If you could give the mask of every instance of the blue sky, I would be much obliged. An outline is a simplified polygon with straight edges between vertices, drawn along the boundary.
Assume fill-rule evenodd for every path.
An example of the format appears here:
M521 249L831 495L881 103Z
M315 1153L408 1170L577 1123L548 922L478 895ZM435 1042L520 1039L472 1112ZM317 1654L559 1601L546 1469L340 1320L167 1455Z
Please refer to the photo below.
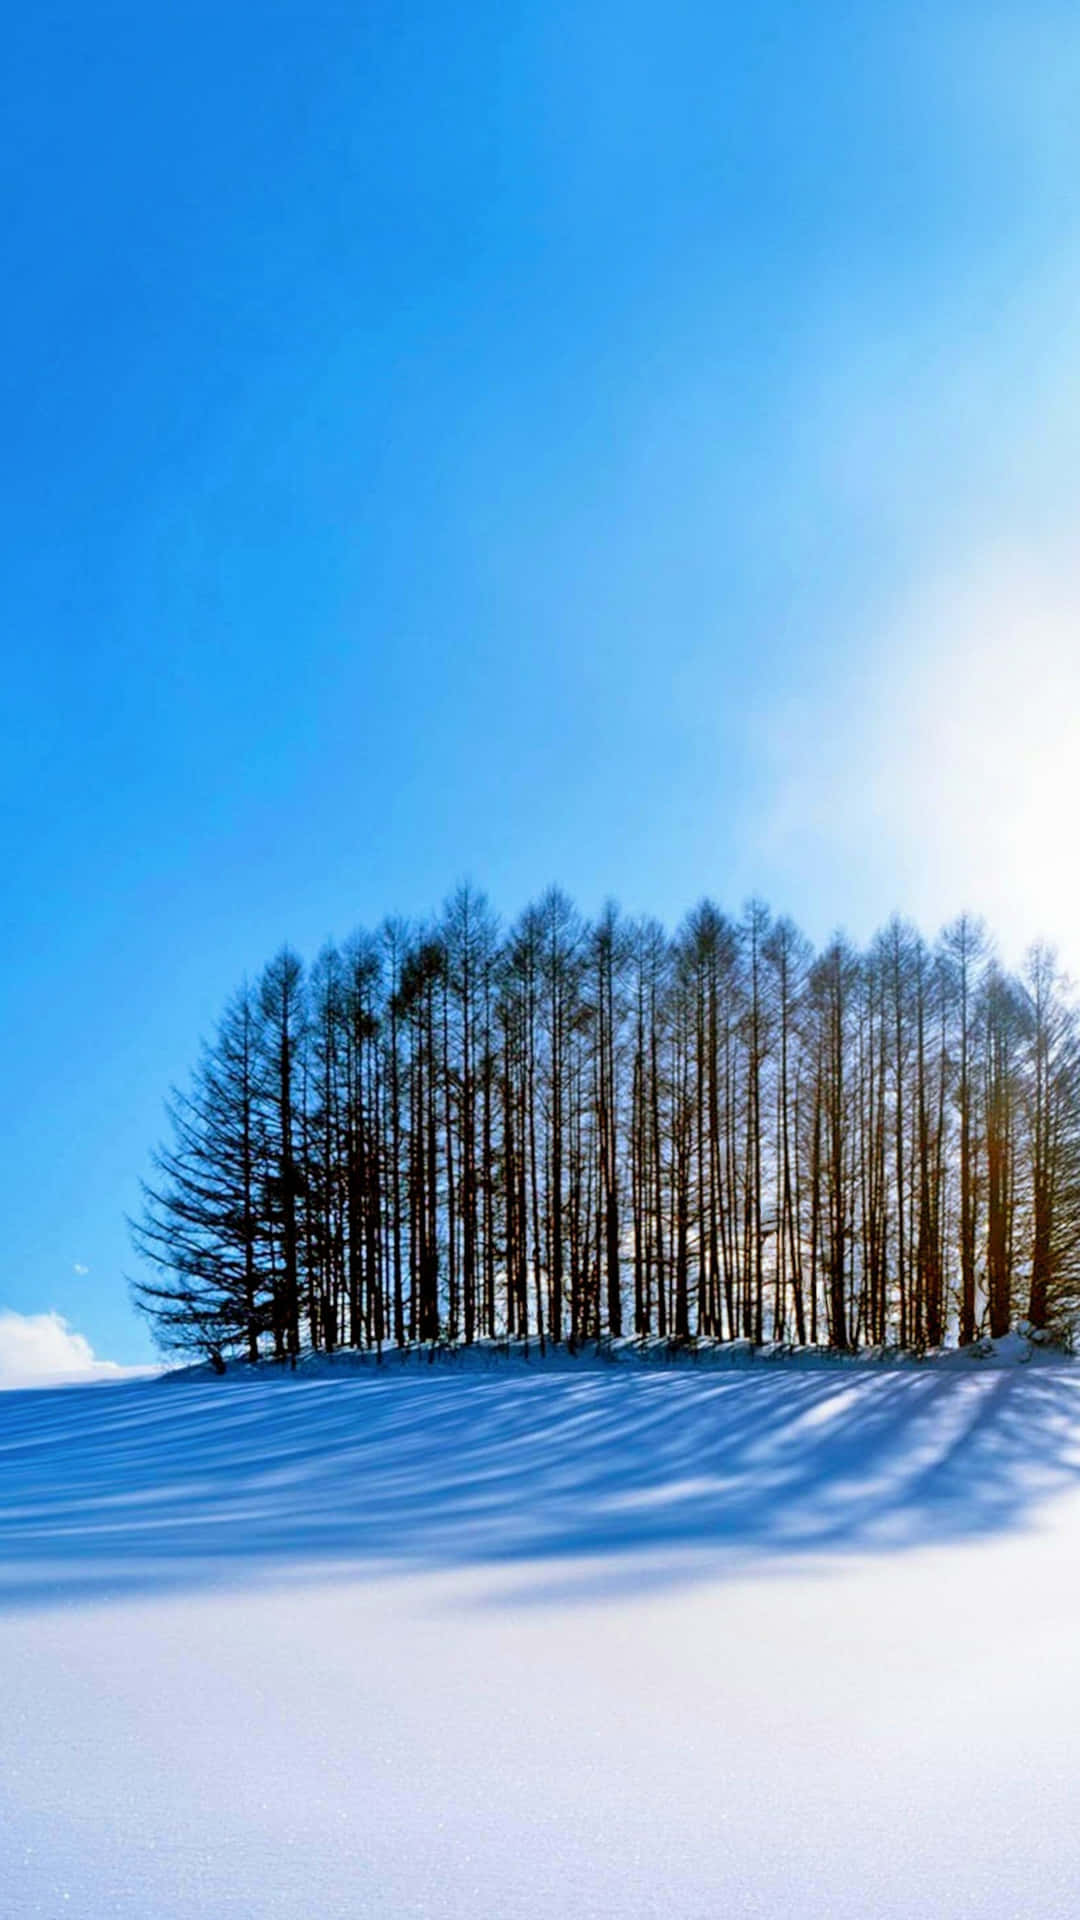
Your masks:
M0 1309L63 1313L109 1359L140 1360L149 1346L126 1301L126 1229L169 1082L183 1077L230 988L287 938L306 952L392 910L421 915L469 876L509 915L554 877L590 909L609 895L673 921L706 891L730 908L759 890L821 938L840 923L861 937L896 905L932 927L965 905L988 914L1010 953L1044 932L1080 970L1075 884L1077 608L1080 23L1067 7L968 5L415 5L29 8L11 28L0 87L7 134L2 343L5 679L0 728L2 1066L8 1113L0 1172Z

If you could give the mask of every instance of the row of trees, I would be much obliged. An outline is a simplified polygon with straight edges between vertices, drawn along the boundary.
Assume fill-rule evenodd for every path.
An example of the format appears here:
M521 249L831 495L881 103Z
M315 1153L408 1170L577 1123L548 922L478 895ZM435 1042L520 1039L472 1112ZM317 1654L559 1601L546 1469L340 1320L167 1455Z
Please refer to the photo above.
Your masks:
M323 951L308 972L288 948L233 997L187 1088L170 1101L171 1141L158 1152L134 1242L149 1266L134 1295L165 1346L288 1358L303 1350L501 1336L555 1343L622 1335L922 1347L1004 1333L1019 1313L1041 1328L1067 1315L1080 1288L1080 1044L1076 1011L1050 951L1035 946L1018 977L996 963L980 924L961 917L934 946L897 918L861 953L840 936L817 956L795 926L754 900L737 922L703 902L671 938L654 920L628 921L610 906L591 924L554 888L502 933L483 895L462 886L431 926L395 921Z

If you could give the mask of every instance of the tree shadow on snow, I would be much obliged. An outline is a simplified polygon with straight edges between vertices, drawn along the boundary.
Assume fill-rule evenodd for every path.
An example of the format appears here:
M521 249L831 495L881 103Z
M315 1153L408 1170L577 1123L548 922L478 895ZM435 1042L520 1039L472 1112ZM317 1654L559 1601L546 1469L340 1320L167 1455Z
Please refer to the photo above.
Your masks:
M951 1367L783 1368L720 1373L591 1367L556 1372L403 1373L133 1382L0 1395L0 1609L286 1577L316 1569L342 1572L527 1565L535 1597L620 1590L798 1557L953 1542L1027 1524L1046 1498L1080 1481L1080 1369L1051 1364L983 1372Z

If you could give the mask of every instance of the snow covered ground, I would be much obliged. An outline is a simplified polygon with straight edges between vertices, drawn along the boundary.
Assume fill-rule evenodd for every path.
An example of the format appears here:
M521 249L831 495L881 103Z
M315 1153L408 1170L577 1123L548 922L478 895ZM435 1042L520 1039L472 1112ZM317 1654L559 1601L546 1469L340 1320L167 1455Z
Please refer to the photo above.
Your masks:
M156 1920L425 1916L429 1920L786 1916L801 1920L980 1916L1065 1919L1080 1902L1080 1366L1035 1355L1033 1363L675 1369L604 1365L366 1368L111 1382L0 1394L0 1917Z

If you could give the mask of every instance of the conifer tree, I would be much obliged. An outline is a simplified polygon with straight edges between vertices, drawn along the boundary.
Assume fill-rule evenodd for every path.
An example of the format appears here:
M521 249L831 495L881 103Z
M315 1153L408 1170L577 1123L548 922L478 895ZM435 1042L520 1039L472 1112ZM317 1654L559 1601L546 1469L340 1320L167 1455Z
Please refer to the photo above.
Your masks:
M260 1014L252 993L244 986L230 1001L212 1042L204 1048L188 1092L174 1091L167 1108L172 1138L154 1154L154 1179L143 1184L143 1213L131 1226L135 1248L157 1277L133 1282L133 1297L165 1348L217 1356L238 1351L255 1361L261 1336L271 1323L273 1304L270 1220L266 1208L269 1138L260 1084Z

